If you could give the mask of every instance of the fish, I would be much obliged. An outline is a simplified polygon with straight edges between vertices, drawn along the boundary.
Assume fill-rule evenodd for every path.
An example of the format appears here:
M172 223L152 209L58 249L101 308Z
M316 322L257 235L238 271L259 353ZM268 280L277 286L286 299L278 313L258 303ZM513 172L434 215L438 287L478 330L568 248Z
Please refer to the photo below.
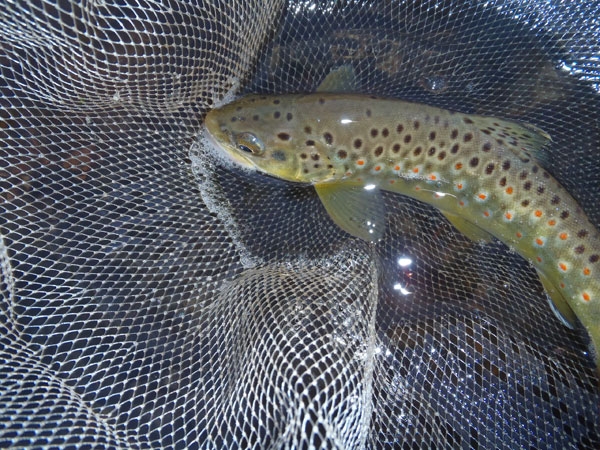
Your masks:
M317 92L304 94L248 95L210 111L205 118L206 131L221 153L241 167L291 182L307 183L313 186L332 221L349 234L369 242L377 242L385 236L386 211L381 190L409 196L437 208L457 230L475 242L490 242L495 236L534 266L556 316L571 329L581 323L589 335L596 366L600 368L600 235L578 203L545 167L544 149L552 143L551 135L535 126L498 118L464 113L413 102L352 92L354 83L351 69L342 67L325 78Z

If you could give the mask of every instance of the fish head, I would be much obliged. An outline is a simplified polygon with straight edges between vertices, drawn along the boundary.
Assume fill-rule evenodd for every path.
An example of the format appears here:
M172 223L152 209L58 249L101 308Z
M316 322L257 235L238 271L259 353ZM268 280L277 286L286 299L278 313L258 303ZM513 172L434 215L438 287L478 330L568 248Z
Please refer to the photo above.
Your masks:
M210 136L221 150L225 152L235 163L245 168L259 171L284 180L298 182L321 182L331 179L335 172L332 165L328 163L329 158L326 146L321 142L307 140L305 131L297 121L296 95L268 96L250 95L211 111L205 117L205 126Z

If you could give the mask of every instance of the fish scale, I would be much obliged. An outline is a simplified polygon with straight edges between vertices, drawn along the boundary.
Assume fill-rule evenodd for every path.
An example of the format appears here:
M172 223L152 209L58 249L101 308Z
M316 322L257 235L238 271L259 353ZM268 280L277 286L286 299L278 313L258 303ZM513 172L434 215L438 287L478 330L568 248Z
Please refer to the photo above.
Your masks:
M562 318L571 323L578 318L589 332L596 350L600 344L600 241L596 230L572 196L543 168L536 156L543 146L551 142L547 134L536 128L490 117L467 115L421 104L357 94L333 94L318 93L305 95L249 96L207 114L206 125L211 136L237 163L287 180L314 184L333 221L353 235L370 240L371 236L381 237L383 224L379 224L378 235L372 228L364 233L361 222L377 222L381 205L376 196L364 188L376 188L410 196L438 208L456 228L473 240L487 240L493 235L515 250L534 265L546 290L553 300Z

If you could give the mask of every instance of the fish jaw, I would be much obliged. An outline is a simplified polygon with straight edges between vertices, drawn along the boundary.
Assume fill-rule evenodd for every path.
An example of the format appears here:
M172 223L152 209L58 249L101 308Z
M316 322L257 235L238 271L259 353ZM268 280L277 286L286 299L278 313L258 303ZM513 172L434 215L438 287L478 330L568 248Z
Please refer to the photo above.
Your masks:
M232 136L221 128L219 124L219 110L212 110L206 115L204 123L209 141L225 155L229 160L231 162L247 170L251 170L255 171L260 169L253 162L251 159L238 152L233 144Z

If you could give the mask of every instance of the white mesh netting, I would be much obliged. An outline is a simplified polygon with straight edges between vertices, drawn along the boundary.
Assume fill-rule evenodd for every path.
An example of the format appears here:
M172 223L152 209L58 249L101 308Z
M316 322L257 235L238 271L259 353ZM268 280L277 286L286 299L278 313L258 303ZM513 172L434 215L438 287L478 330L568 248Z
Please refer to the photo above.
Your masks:
M34 0L3 2L0 11L0 263L2 269L0 311L0 446L20 448L339 448L481 448L600 448L600 391L584 333L564 328L552 314L533 268L502 244L476 245L463 238L434 208L398 195L386 194L390 215L385 240L373 247L349 237L330 222L312 189L233 170L207 157L197 139L205 112L229 91L271 93L312 91L332 68L351 63L360 78L360 91L413 100L466 112L498 116L532 123L551 132L555 143L547 156L548 169L577 198L597 227L600 223L599 95L600 83L600 3L545 1L256 1Z

